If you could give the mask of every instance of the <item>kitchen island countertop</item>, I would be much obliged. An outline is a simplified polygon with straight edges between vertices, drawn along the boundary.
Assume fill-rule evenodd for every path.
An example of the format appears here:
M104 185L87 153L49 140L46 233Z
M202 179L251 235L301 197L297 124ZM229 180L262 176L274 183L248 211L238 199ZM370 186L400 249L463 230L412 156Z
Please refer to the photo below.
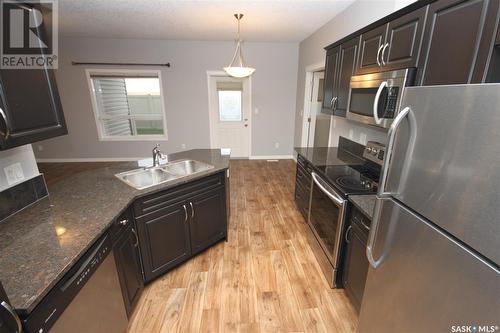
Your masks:
M136 198L153 193L225 170L229 168L229 155L222 155L219 149L198 149L168 155L168 160L193 159L213 165L212 169L161 184L140 191L115 178L115 174L138 168L137 162L117 162L98 169L82 172L57 182L49 187L49 196L8 218L0 223L0 278L12 305L20 315L30 313L40 301L86 251L108 228L116 217L120 215Z

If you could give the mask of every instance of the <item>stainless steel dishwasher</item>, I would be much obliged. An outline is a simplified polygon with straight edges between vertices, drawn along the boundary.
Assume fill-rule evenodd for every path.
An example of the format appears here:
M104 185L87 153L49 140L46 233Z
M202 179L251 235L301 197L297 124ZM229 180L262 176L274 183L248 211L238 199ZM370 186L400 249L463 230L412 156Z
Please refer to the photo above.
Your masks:
M68 332L111 333L121 333L126 331L128 321L122 296L110 237L107 233L95 243L77 263L56 285L28 317L24 321L25 332L42 333L50 331L51 333Z

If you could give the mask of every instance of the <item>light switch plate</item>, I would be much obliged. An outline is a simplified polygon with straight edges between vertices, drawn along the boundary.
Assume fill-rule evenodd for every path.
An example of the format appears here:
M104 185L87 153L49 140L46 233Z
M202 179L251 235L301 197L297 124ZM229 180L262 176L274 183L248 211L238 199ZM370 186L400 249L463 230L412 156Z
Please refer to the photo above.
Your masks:
M7 180L7 183L10 185L23 181L25 178L24 173L22 169L22 167L20 163L14 163L4 168L4 172L6 176Z

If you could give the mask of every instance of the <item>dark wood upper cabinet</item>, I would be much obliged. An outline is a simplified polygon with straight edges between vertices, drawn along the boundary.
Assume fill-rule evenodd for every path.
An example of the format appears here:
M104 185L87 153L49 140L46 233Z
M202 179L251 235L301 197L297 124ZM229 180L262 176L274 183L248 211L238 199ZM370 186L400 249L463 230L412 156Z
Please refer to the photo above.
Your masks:
M193 255L205 249L226 236L227 229L226 220L226 200L224 187L218 189L212 190L192 198L189 203L190 209L190 222L191 250Z
M419 84L424 85L460 84L484 82L485 78L486 64L491 51L496 32L495 29L498 12L499 0L441 0L429 5L429 12L424 34L424 41L422 49L422 55L419 62L417 78Z
M137 219L137 225L140 241L140 246L143 263L145 281L149 281L165 272L189 258L191 254L191 250L189 238L189 226L188 215L185 202L179 202L155 212L144 216Z
M359 38L355 38L340 45L340 62L338 74L338 78L337 93L336 92L337 99L334 103L334 114L338 116L345 116L347 108L351 76L353 75L356 67L357 54L359 45Z
M357 59L357 55L359 44L359 37L348 41L339 46L327 51L327 57L325 69L324 96L322 113L325 113L340 116L345 116L347 106L349 91L350 80L356 67Z
M359 54L358 66L356 70L356 75L392 70L402 69L416 66L418 60L426 14L427 7L423 7L388 23L373 29L361 35L360 49Z
M365 33L360 36L360 46L358 66L356 70L356 75L362 74L371 73L380 71L380 54L385 42L386 38L387 29L387 25L383 25L379 27L369 31Z
M66 125L54 75L52 70L44 69L2 69L0 73L0 108L4 111L0 116L0 138L0 149L7 149L18 146L61 135L67 134Z
M413 12L403 16L388 23L386 41L387 47L381 55L382 66L384 70L391 70L402 69L412 67L416 67L420 50L426 15L427 7L423 7Z
M338 69L340 51L340 47L335 47L335 48L328 50L326 55L325 72L323 88L323 96L322 113L333 114L333 105L336 89Z
M130 318L134 308L138 301L143 290L144 286L139 248L139 242L137 233L135 227L131 227L119 238L114 247L114 254L123 297L127 314Z

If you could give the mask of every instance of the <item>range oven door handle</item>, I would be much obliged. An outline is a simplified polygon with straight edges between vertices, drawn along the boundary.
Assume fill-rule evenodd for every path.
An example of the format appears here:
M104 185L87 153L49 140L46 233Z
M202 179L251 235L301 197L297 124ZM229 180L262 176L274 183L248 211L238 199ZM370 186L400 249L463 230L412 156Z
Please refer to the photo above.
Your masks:
M312 172L311 174L314 182L328 197L340 206L342 206L343 205L345 200L334 193L333 193L324 187L320 182L318 175L314 172Z
M381 124L382 120L382 119L378 117L378 107L380 96L384 88L388 85L387 81L383 81L380 85L376 93L373 106L373 117L375 121L376 124Z

